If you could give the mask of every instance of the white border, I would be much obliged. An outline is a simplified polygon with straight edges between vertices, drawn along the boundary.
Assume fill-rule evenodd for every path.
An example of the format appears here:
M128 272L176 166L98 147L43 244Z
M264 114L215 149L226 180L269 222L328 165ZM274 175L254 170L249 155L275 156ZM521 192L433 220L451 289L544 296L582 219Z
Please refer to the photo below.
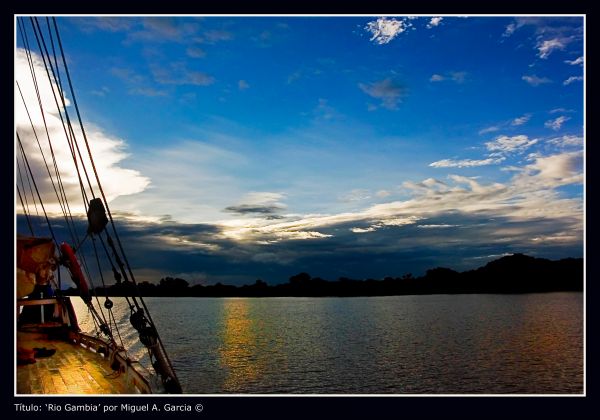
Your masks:
M265 18L298 17L401 17L409 16L424 17L440 16L445 17L579 17L583 18L583 55L584 59L583 74L584 79L583 100L583 127L584 149L583 172L583 245L584 276L583 295L583 394L577 394L226 394L79 394L17 394L17 367L16 352L14 352L14 397L37 398L52 397L105 397L110 398L133 397L165 398L210 397L326 397L433 397L577 397L587 397L587 353L586 292L587 276L586 263L587 259L586 236L586 164L587 160L586 147L587 140L586 129L586 69L587 65L586 28L586 14L415 14L374 14L224 14L92 14L58 14L54 15L40 14L14 14L14 50L13 75L15 70L17 37L16 17L44 17L48 16L63 17L206 17L258 17ZM15 245L14 250L14 267L16 267L16 236L17 232L16 193L14 186L13 197L15 205L14 228ZM13 321L14 331L13 343L16 350L17 336L16 332L17 318L15 312ZM14 184L16 187L16 139L13 143L14 159ZM16 134L16 118L12 123ZM16 271L14 277L14 286L16 291ZM14 99L16 102L16 91L14 87Z

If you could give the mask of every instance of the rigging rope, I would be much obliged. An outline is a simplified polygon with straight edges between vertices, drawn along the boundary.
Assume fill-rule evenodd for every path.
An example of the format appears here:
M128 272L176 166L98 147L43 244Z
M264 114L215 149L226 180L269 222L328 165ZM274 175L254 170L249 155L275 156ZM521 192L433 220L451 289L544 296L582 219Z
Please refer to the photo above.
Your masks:
M16 133L19 146L23 154L27 168L30 174L43 211L46 221L49 230L57 248L59 248L59 245L55 235L44 205L36 183L30 166L27 158L25 154L24 150L18 131Z
M53 188L58 200L61 209L65 215L65 220L68 226L70 227L68 218L66 216L66 211L64 207L62 202L61 197L58 192L53 178L50 171L47 161L42 149L41 144L37 135L34 124L25 101L22 91L17 80L16 84L18 89L24 106L31 125L32 130L35 138L48 174ZM43 108L42 110L42 117L44 120L44 124L46 127L46 122L43 113ZM46 128L46 132L48 132L47 127ZM50 140L48 135L49 142ZM37 91L37 85L36 88Z
M24 170L26 177L28 183L29 189L34 207L35 208L37 217L40 217L40 215L35 198L35 196L33 192L33 188L31 182L30 177L28 172ZM25 162L25 156L23 152L19 149L20 155L24 165ZM17 165L18 163L18 158L17 160Z
M110 300L107 293L104 278L102 271L98 254L96 248L95 239L96 238L92 237L92 242L94 250L94 254L96 258L97 265L103 288L105 292L105 308L110 311L112 307L107 307L106 302ZM93 288L96 299L97 302L102 314L105 324L109 324L104 316L104 312L101 307L95 288ZM112 337L112 331L111 333L111 339Z
M31 236L35 236L28 212L28 208L26 209L23 202L23 198L20 191L18 184L16 187L19 199L25 215L26 216L26 220L31 234Z
M29 205L25 191L23 191L23 198L21 194L18 183L17 184L17 192L21 203L21 207L22 207L25 214L28 225L32 236L35 236L33 227L29 216L30 212ZM23 179L20 166L18 159L15 159L17 168L17 173L18 175L17 182L21 182L20 183L23 189L25 188ZM25 202L25 206L23 201L24 196Z
M59 90L59 95L61 100L62 108L59 104L54 88L54 84L52 82L52 77L55 80L60 79L58 68L54 72L54 68L50 65L50 71L48 70L48 66L45 59L46 55L42 49L42 45L37 35L36 28L33 19L30 20L34 31L40 52L48 78L59 117L60 117L63 128L75 166L77 173L84 205L87 212L87 196L79 168L75 151L77 151L90 189L92 188L79 148L67 109L66 102L63 91ZM47 50L44 42L44 48L47 54ZM65 115L63 120L63 111Z
M119 284L121 283L122 276L119 272L114 265L108 250L101 235L98 235L99 238L111 267L116 283ZM134 305L132 304L127 296L124 296L129 307L131 311L132 310L134 309Z
M38 84L30 51L27 48L26 51L32 77L36 91L39 106L43 121L49 148L51 155L60 193L59 201L62 201L62 207L63 213L70 231L71 237L77 240L77 234L75 229L69 204L56 159L46 120ZM27 46L28 44L27 35L21 29L22 36ZM51 83L52 91L54 88Z
M32 55L30 49L27 33L21 19L17 21L22 40L26 46L25 50L30 71L36 92L38 103L43 120L47 138L59 187L61 194L57 194L66 223L73 241L78 241L78 237L65 190L57 163L56 158L50 137L41 100L41 96L39 90L39 86L35 72ZM66 132L58 104L55 99L63 127ZM50 86L54 96L54 87L50 78L49 80ZM35 129L31 120L31 117L28 111L29 118L35 135ZM23 102L25 103L22 92L19 85L19 89ZM41 147L36 133L36 138L41 153ZM42 155L48 171L47 163L42 151ZM56 194L56 188L52 183ZM67 211L65 213L65 207Z

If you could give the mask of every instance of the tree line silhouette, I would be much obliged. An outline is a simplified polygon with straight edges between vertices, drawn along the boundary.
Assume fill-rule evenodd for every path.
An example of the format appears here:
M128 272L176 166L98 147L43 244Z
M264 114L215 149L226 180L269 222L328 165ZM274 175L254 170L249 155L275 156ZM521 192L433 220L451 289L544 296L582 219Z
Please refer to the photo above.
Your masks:
M157 284L146 282L138 283L138 292L131 282L122 282L106 287L96 287L97 296L124 296L139 295L143 296L198 297L264 297L305 296L309 297L330 296L348 297L353 296L379 296L425 294L507 293L521 293L583 290L583 258L568 258L555 261L518 254L514 254L490 262L483 266L473 270L458 272L448 268L439 267L428 270L424 276L414 277L409 273L399 277L387 277L381 280L370 279L360 280L342 277L335 281L328 281L318 277L313 278L307 273L303 272L289 278L289 283L270 285L259 279L253 284L238 287L219 283L212 285L190 285L186 280L179 278L165 277ZM73 287L62 292L67 295L77 295L78 291Z

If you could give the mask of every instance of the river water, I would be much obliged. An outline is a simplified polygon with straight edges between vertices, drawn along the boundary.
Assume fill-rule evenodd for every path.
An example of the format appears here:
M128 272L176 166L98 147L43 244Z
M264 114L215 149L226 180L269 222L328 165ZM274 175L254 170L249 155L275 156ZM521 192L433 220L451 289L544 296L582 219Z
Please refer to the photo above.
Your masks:
M567 394L583 392L583 293L546 293L515 295L439 295L335 298L144 298L175 368L185 393L192 394L537 394ZM133 356L148 364L148 358L128 320L129 312L123 298L112 298L121 336ZM89 315L80 299L73 297L82 330L93 330Z

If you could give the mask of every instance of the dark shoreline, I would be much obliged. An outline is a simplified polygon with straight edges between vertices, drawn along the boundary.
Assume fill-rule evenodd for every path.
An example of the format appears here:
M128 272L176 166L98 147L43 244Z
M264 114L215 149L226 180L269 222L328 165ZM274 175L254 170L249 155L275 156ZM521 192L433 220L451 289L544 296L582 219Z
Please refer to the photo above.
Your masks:
M168 277L161 279L158 285L146 282L138 283L137 288L131 283L121 283L106 287L98 287L94 290L98 296L191 297L337 297L392 296L447 294L514 294L571 291L578 292L583 291L583 258L568 258L555 261L527 256L522 254L515 254L492 261L480 268L460 273L450 269L440 267L428 270L424 276L414 277L410 274L394 278L358 280L346 278L341 278L336 281L329 281L303 273L291 277L288 283L269 285L260 279L251 285L235 286L218 283L210 286L196 285L190 287L186 280ZM63 291L63 295L79 295L78 289L71 288Z

